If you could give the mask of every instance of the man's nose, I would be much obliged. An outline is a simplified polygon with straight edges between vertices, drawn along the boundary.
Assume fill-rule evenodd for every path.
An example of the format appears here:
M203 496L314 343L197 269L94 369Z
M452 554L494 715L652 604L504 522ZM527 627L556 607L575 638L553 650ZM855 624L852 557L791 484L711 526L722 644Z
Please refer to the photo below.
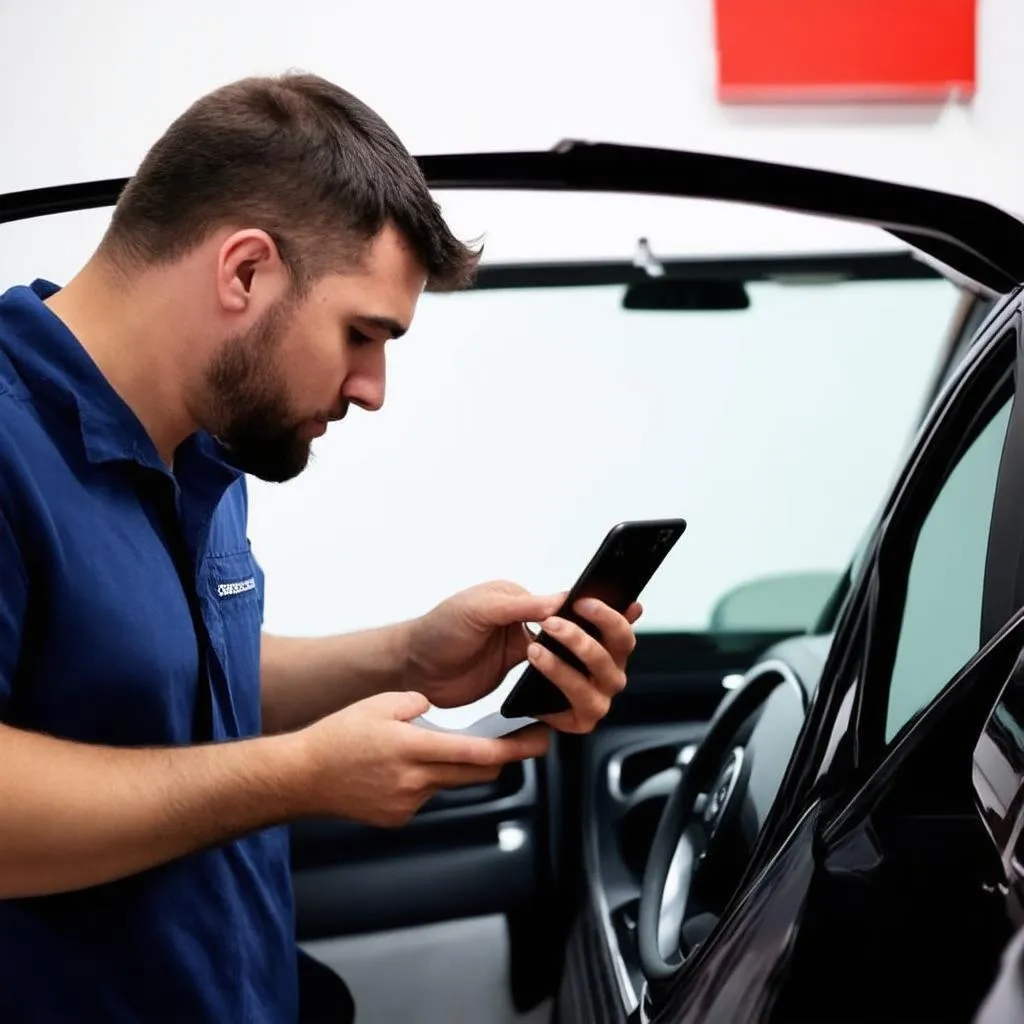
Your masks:
M368 411L378 411L384 405L385 391L385 379L384 372L377 374L362 374L354 375L347 380L342 390L342 397L344 402L354 404Z
M382 343L365 346L359 350L355 359L349 366L349 371L342 388L341 396L344 401L352 403L368 411L377 411L383 406L385 394L386 368L385 345Z

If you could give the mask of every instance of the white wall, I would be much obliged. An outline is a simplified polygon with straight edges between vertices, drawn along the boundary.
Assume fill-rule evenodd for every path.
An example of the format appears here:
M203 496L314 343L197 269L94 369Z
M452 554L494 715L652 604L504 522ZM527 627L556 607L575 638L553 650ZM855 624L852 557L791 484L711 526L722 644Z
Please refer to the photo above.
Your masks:
M0 129L3 139L0 186L5 190L76 178L128 174L152 138L196 95L235 76L301 66L335 79L366 99L393 123L415 152L545 146L567 136L712 149L876 174L979 194L1021 208L1019 107L1024 75L1017 52L1024 24L1024 7L1016 0L979 0L981 25L979 49L980 87L974 106L935 119L935 112L911 108L851 108L800 111L725 109L715 104L711 0L637 0L627 6L613 0L522 0L514 5L465 0L351 2L254 0L244 5L217 0L181 0L169 5L127 0L51 0L45 7L5 0L0 5Z
M131 173L148 144L196 95L237 76L301 67L323 74L353 90L388 118L414 152L547 147L564 137L656 144L749 155L896 179L974 194L1024 211L1023 143L1016 125L1024 70L1010 47L1024 28L1024 8L1015 0L982 0L981 91L971 108L725 109L714 103L711 0L563 0L499 5L470 0L389 3L253 0L246 4L190 0L159 6L121 0L51 0L43 16L31 4L0 0L0 191ZM490 548L479 525L467 526L466 502L440 486L459 483L451 459L473 467L496 445L495 434L464 423L460 449L447 434L450 454L429 477L415 435L451 425L430 397L452 394L451 372L429 346L447 350L478 388L494 388L494 402L478 396L478 407L515 406L506 358L517 337L485 317L472 344L495 349L491 364L464 337L452 339L440 305L424 305L423 321L396 352L390 409L346 422L320 445L318 463L304 479L283 489L254 486L252 536L271 575L267 626L308 632L361 625L411 612L452 587L500 572L537 587L564 586L606 525L621 515L657 514L656 487L637 513L592 474L593 500L550 513L529 491L534 467L566 455L556 435L524 429L502 489L494 478ZM674 421L673 445L707 475L694 489L671 494L697 530L730 514L749 569L784 567L794 542L805 544L802 568L841 562L892 468L940 337L944 306L891 365L874 396L888 412L866 416L859 394L876 376L864 349L841 403L819 403L834 436L863 436L849 457L865 461L866 489L857 499L838 492L798 524L778 508L741 510L747 477L771 479L769 462L741 458L727 480L714 465L700 463L700 432ZM107 215L90 213L48 224L15 225L0 232L0 279L4 284L41 275L65 280L95 241ZM682 237L690 248L740 251L796 244L863 242L862 234L820 223L693 209ZM598 255L580 239L600 225L612 248L600 255L628 255L633 224L661 223L629 213L618 222L558 200L558 230L495 207L470 210L472 223L503 215L508 234L494 233L497 255L520 254L526 245ZM758 428L740 400L756 383L756 369L734 374L718 349L695 345L673 372L686 375L690 421L701 424L700 401L715 405L723 388L735 399L735 450ZM683 590L676 605L651 608L654 623L700 621L711 592L735 578L723 569L737 553L720 540L690 550L702 597ZM826 376L848 372L851 337L837 340ZM814 361L816 337L796 335L790 354ZM591 358L597 350L569 347L558 358ZM534 363L545 358L543 343L523 348ZM869 335L884 356L880 326ZM713 377L720 391L698 386Z

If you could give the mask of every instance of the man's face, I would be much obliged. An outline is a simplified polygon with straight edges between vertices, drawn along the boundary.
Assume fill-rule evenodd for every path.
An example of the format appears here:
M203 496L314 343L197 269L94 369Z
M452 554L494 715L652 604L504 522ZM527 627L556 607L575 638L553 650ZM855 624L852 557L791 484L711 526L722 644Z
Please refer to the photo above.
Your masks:
M212 431L228 449L231 460L239 469L265 480L279 482L293 478L307 466L312 440L325 432L329 422L343 418L352 403L371 412L382 407L385 391L385 342L402 334L409 326L425 282L425 272L396 230L387 227L374 241L361 267L344 274L330 274L318 280L300 301L287 294L273 303L249 329L225 339L205 372Z

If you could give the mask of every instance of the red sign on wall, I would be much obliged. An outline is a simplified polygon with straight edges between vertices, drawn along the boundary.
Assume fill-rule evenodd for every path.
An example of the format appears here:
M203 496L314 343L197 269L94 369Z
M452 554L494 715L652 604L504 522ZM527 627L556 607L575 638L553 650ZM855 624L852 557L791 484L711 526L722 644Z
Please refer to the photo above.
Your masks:
M798 102L943 101L955 94L963 99L973 96L976 78L976 0L715 0L719 99L728 103Z

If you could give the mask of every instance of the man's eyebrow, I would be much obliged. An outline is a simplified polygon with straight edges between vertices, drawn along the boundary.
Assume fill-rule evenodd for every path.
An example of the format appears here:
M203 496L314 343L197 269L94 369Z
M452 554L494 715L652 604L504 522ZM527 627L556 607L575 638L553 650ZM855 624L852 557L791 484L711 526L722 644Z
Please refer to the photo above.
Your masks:
M387 332L390 338L395 339L402 337L407 332L408 327L393 319L387 316L365 315L359 315L354 318L361 323L378 330L382 330Z

